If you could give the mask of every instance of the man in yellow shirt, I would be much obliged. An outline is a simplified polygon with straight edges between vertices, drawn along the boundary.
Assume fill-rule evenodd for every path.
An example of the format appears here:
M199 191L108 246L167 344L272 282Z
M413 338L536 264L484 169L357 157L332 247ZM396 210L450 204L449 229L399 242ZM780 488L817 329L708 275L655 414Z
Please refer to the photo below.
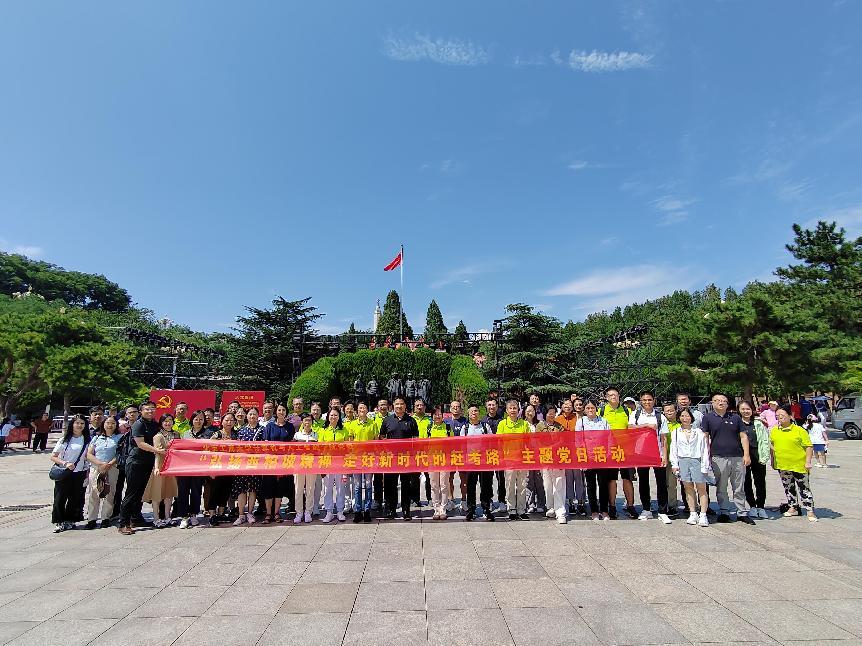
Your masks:
M353 495L354 523L364 522L371 523L372 485L373 475L369 473L353 475ZM379 438L379 429L374 420L368 417L368 406L361 401L358 405L358 417L352 421L351 427L352 439L359 442L372 441Z
M427 415L424 401L421 399L416 399L414 403L414 414L412 415L416 422L419 430L419 438L425 438L429 437L429 430L432 424L432 419ZM429 505L431 501L431 485L429 473L424 473L426 497ZM412 494L412 501L415 506L420 506L419 498L420 494L418 478L418 474L415 482L416 487Z
M527 474L526 470L506 470L505 478L506 493L510 520L529 520L529 516L526 512L526 496ZM525 420L519 418L519 405L516 400L512 399L506 402L506 416L499 423L497 427L497 435L529 433L529 426Z
M602 469L602 475L606 481L609 492L609 505L608 514L611 519L617 519L616 497L617 493L617 478L622 479L626 510L630 518L638 518L634 505L634 491L632 481L632 469L624 468L619 470L609 469ZM629 418L629 411L625 406L620 404L620 392L615 388L611 387L606 390L605 395L606 403L599 411L599 415L607 421L611 430L623 431L628 428Z

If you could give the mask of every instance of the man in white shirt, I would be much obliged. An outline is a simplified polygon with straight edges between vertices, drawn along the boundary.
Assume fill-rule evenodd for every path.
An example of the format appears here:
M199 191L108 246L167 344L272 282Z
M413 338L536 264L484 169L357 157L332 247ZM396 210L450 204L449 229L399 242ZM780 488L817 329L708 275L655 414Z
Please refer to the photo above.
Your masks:
M656 482L658 505L658 516L666 525L672 522L668 516L667 502L668 504L666 469L667 444L669 429L667 422L661 412L655 409L655 394L647 390L640 393L640 406L630 413L629 422L629 428L648 427L656 429L658 444L662 462L661 466L652 468ZM652 518L650 482L650 467L637 467L638 483L642 509L639 520L647 520Z

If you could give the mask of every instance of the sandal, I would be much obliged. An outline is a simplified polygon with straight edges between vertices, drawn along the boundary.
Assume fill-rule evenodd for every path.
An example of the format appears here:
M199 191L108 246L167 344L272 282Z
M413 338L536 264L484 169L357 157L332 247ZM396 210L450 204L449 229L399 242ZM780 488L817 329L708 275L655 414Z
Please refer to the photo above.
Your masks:
M272 521L271 516L267 513L262 521L261 525L267 525L271 523Z
M279 524L283 522L284 519L283 518L280 514L276 514L274 518L274 522Z

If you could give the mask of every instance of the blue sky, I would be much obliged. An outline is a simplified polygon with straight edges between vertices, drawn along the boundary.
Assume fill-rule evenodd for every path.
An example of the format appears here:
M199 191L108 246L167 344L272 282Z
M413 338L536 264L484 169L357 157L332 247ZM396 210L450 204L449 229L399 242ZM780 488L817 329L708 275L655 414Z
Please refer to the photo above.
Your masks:
M276 295L312 299L325 315L322 331L370 327L374 304L399 282L381 269L406 244L406 312L415 329L422 327L428 302L436 298L450 327L463 318L472 331L490 327L508 302L526 302L564 320L705 283L741 285L785 262L791 224L828 216L862 233L862 40L862 5L855 2L568 2L546 3L452 2L230 3L211 1L132 3L7 2L0 5L0 246L83 271L103 273L128 289L138 303L183 324L210 331L226 330L245 303L263 307Z

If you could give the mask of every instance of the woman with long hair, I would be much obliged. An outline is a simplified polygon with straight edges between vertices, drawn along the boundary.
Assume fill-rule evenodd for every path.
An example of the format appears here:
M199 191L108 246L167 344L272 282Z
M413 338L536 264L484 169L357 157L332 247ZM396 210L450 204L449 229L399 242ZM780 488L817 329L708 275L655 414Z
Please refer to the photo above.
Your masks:
M528 513L538 513L545 514L547 508L547 504L543 482L542 470L529 470L527 477L527 497ZM538 417L538 412L536 408L533 404L529 404L524 408L523 417L529 426L531 433L537 431L538 424L542 421Z
M226 513L233 480L232 476L218 475L220 476L209 476L210 488L210 495L208 501L210 509L210 525L215 526L228 520ZM231 441L233 436L236 423L236 418L234 414L228 411L221 417L219 429L213 433L210 440Z
M82 520L87 469L86 451L91 438L88 420L79 413L70 420L62 438L53 449L50 459L56 465L63 467L69 471L63 478L55 481L52 520L55 533L74 528L76 522Z
M770 454L769 447L769 431L763 421L754 415L753 405L746 401L742 401L738 406L738 410L741 420L741 427L748 437L749 451L751 462L746 469L744 485L745 495L750 508L749 515L754 517L769 518L764 508L766 497L766 472Z
M178 436L173 431L174 416L166 412L159 419L159 429L153 439L153 446L157 451L153 468L142 499L151 504L156 529L170 526L170 512L173 499L178 495L177 480L174 476L166 476L161 473L169 444ZM164 514L165 518L160 518L160 503L163 503Z
M261 524L268 524L272 521L279 523L284 522L281 513L282 498L288 499L288 510L293 506L289 503L293 495L294 479L292 475L285 474L278 476L264 476L262 480L262 493L265 503L265 516ZM295 430L291 423L287 421L287 408L282 404L278 404L275 411L275 418L267 423L263 431L263 441L269 441L288 442L293 440Z
M107 416L103 422L101 432L97 433L91 440L87 454L87 460L90 466L89 471L88 516L87 529L95 529L101 506L101 525L103 529L109 526L114 507L114 499L119 473L117 466L117 448L122 435L119 431L118 423L113 416ZM107 484L107 493L100 492L100 482Z
M176 478L178 490L177 503L177 514L181 519L179 527L183 529L193 526L197 526L199 522L197 517L201 510L201 503L203 480L202 476L180 476ZM183 435L183 439L208 439L212 433L209 428L205 411L197 410L192 415L189 428Z

